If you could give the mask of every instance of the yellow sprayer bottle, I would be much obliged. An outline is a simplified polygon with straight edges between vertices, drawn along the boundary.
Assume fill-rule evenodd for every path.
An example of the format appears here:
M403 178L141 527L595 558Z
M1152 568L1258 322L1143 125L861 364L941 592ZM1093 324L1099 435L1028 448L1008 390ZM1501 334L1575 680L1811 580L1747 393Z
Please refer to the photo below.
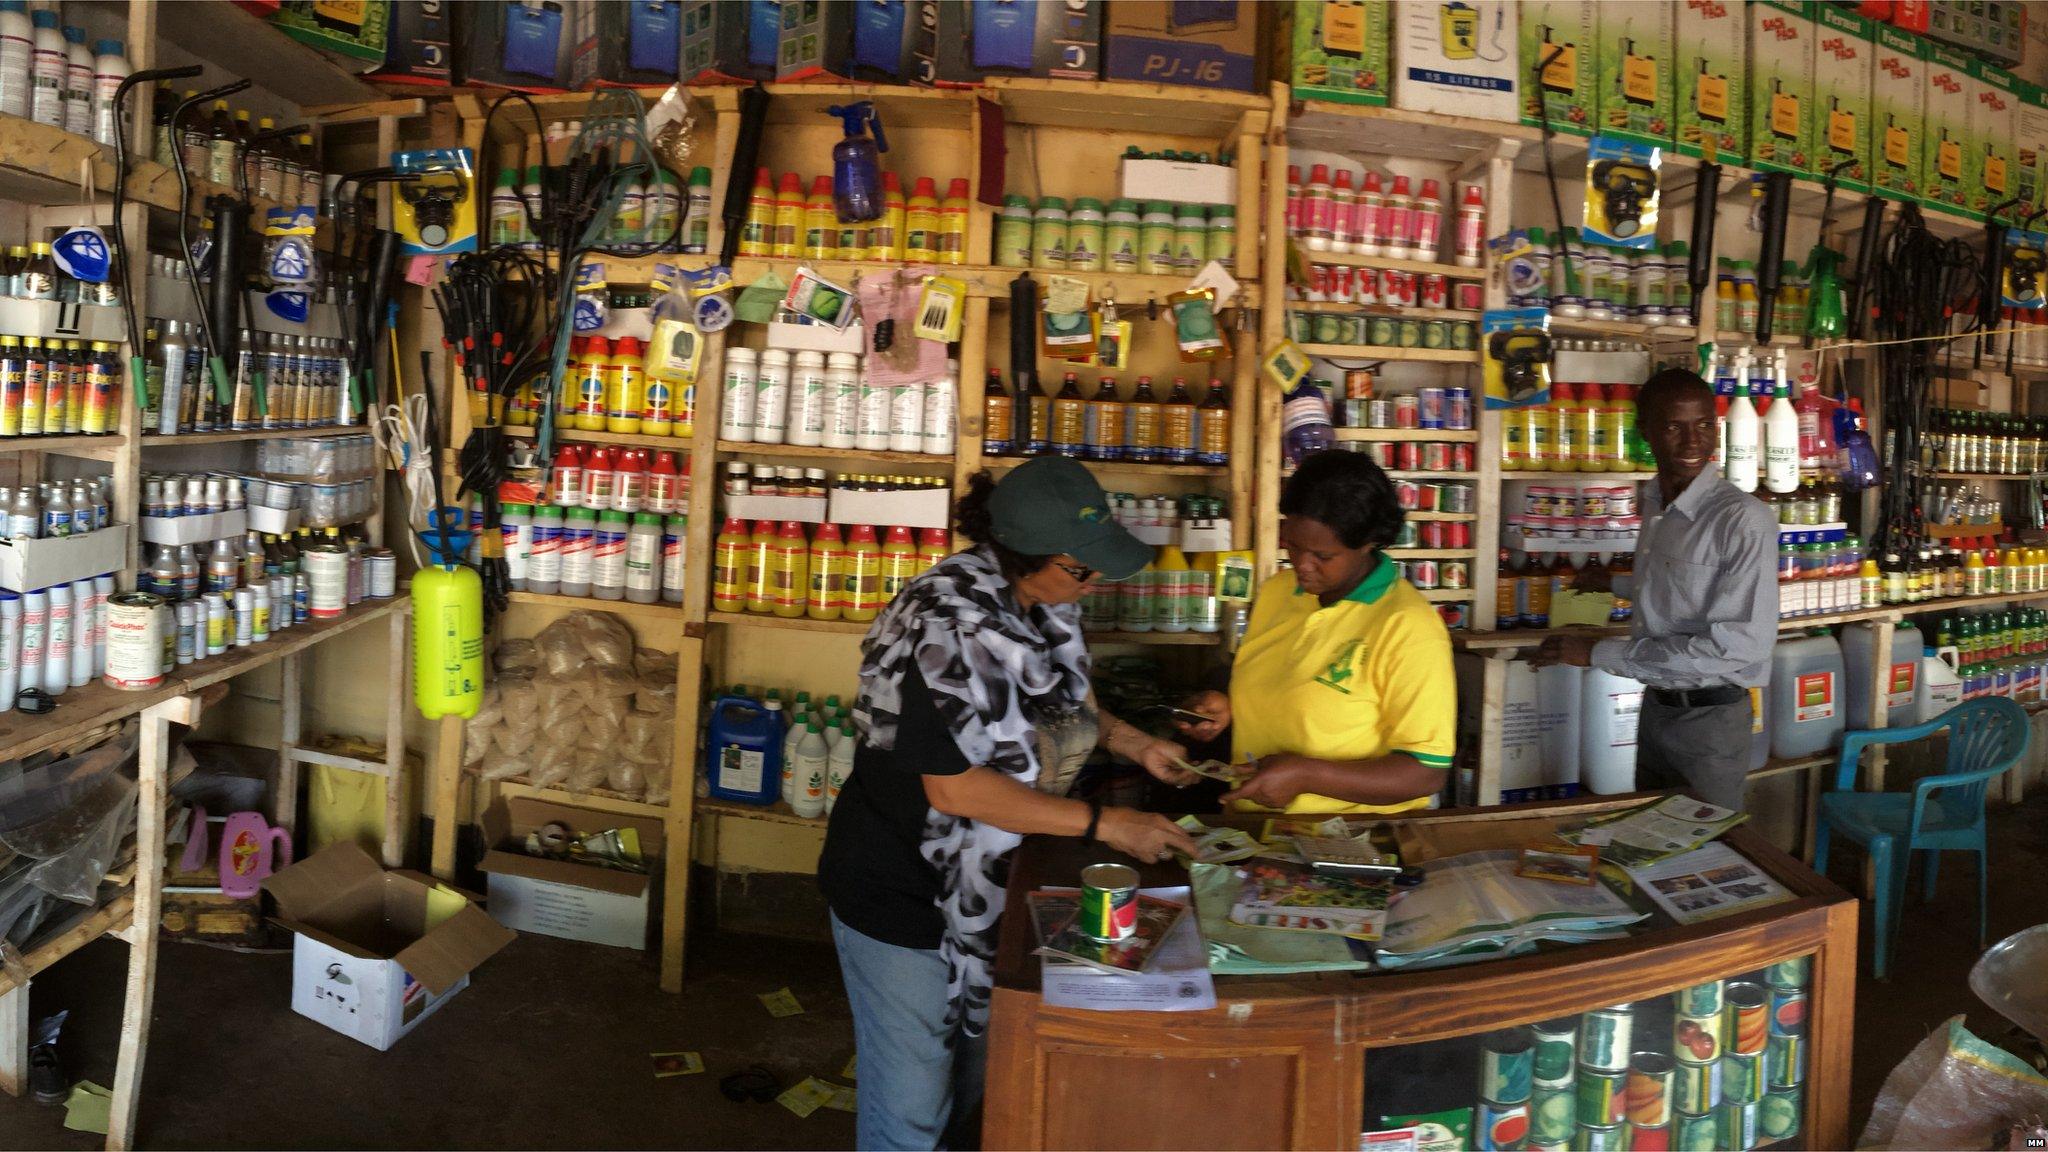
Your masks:
M874 620L884 602L881 594L882 556L872 525L855 525L852 530L849 541L846 587L848 598L843 617L849 621L866 622Z
M881 550L881 600L885 604L892 600L918 572L917 550L909 527L895 526L888 529Z
M776 205L773 179L769 169L759 168L749 198L739 246L739 254L743 256L767 256L771 254Z
M796 258L802 254L802 233L806 202L799 175L791 172L782 174L775 196L774 220L770 250L773 257Z
M735 517L727 517L714 542L714 563L712 577L712 608L717 611L740 612L746 609L747 576L751 542L745 522Z
M428 720L450 716L473 717L480 707L483 689L483 612L481 582L476 570L465 565L433 563L414 574L409 595L414 615L414 691L416 705ZM460 523L460 511L442 508L435 517L438 525ZM447 539L438 528L430 532L438 539Z
M927 569L947 558L951 551L949 535L946 529L929 528L921 531L919 536L918 553L920 569Z
M810 259L832 259L838 256L839 225L833 197L831 176L819 175L814 177L804 208L803 226L804 230L803 255Z
M801 522L790 520L782 523L770 555L773 614L784 619L805 616L810 583L809 560L810 547Z
M586 341L585 353L576 373L577 389L572 427L587 431L601 431L605 430L606 400L611 375L610 356L610 342L601 337L591 337Z
M937 262L956 265L966 263L969 183L964 177L950 180L948 189L938 208L940 237L936 258Z
M804 613L811 619L829 621L840 620L845 607L844 585L849 557L838 525L827 521L817 526L810 547L809 586Z
M940 241L937 192L932 177L918 177L906 205L905 226L903 244L903 259L911 262L937 260Z
M775 605L772 581L772 554L777 542L777 525L772 521L764 519L756 522L749 540L745 582L746 612L766 615L773 614Z
M904 258L903 238L907 208L896 173L884 171L883 176L883 207L881 216L869 224L867 258L876 261L892 261Z
M622 337L614 343L609 365L605 430L617 434L639 434L642 430L647 391L640 341L631 337Z
M1578 469L1582 456L1582 447L1579 441L1583 430L1577 418L1577 386L1568 382L1559 382L1552 385L1546 413L1551 451L1551 469L1559 471L1572 471Z

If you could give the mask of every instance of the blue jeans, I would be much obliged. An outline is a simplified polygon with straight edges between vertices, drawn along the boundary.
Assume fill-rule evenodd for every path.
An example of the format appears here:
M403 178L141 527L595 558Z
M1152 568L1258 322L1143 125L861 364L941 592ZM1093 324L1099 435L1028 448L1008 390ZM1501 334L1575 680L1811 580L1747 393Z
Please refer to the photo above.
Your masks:
M946 1028L948 970L937 950L919 950L883 943L846 926L834 914L830 922L854 1021L858 1081L857 1147L862 1150L931 1149L943 1147L949 1119L971 1113L982 1098L986 1040Z

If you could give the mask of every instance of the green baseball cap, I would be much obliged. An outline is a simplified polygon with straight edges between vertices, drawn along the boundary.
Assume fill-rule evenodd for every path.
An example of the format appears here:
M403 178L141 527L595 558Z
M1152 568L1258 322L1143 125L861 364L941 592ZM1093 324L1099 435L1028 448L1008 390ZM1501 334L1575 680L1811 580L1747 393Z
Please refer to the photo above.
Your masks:
M995 542L1029 557L1065 554L1112 579L1121 580L1143 569L1153 558L1152 548L1137 539L1113 519L1109 500L1091 473L1080 463L1064 457L1049 456L1031 459L997 482L990 504Z

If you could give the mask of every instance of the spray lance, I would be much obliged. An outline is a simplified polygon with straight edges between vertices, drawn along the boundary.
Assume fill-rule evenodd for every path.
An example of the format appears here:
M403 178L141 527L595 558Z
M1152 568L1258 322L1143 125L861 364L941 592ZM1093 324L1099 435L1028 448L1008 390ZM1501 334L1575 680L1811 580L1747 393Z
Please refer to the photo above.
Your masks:
M2002 212L2024 203L2015 197L1986 212L1984 248L1977 302L1978 334L1973 355L1973 367L1982 367L1984 348L1984 336L1995 331L2001 318L2006 259L2005 228L1997 219Z
M1688 321L1696 328L1712 274L1711 257L1716 221L1721 171L1719 164L1701 164L1696 174L1687 280L1691 290L1691 313Z
M231 197L215 196L207 201L213 224L211 302L201 288L189 230L190 181L182 148L172 149L180 192L179 237L183 256L195 266L187 279L207 354L207 368L214 387L216 403L225 409L233 402L226 364L238 348L239 259L241 254L240 231L246 226L247 206L242 204L239 215L229 207L237 204ZM243 91L251 81L241 80L188 97L177 105L169 122L173 140L182 138L182 124L193 107Z
M203 71L198 65L173 68L147 69L131 73L117 87L114 98L115 158L116 175L113 192L112 225L114 236L114 274L122 288L122 300L128 302L128 247L125 235L126 184L129 154L126 139L128 121L126 102L129 92L139 85L196 77ZM144 348L132 302L123 308L128 342L131 383L137 411L141 412L147 408L147 381Z
M1869 330L1871 319L1871 292L1876 264L1879 258L1887 202L1883 197L1871 196L1865 201L1863 220L1859 231L1853 296L1845 332L1852 337L1859 337Z
M1790 202L1791 176L1783 172L1770 172L1762 175L1764 193L1761 217L1762 229L1757 272L1758 311L1755 338L1758 344L1768 344L1771 338L1774 307L1781 282L1784 242Z

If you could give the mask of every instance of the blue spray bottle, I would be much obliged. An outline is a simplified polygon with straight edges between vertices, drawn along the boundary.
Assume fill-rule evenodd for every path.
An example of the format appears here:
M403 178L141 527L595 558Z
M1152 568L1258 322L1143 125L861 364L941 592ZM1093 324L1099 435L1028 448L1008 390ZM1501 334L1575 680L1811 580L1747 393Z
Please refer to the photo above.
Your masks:
M840 221L861 222L878 219L883 213L883 193L878 154L888 150L882 124L872 102L861 101L852 104L829 106L826 112L842 118L845 136L833 149L833 197ZM873 132L872 139L864 133L871 124Z

